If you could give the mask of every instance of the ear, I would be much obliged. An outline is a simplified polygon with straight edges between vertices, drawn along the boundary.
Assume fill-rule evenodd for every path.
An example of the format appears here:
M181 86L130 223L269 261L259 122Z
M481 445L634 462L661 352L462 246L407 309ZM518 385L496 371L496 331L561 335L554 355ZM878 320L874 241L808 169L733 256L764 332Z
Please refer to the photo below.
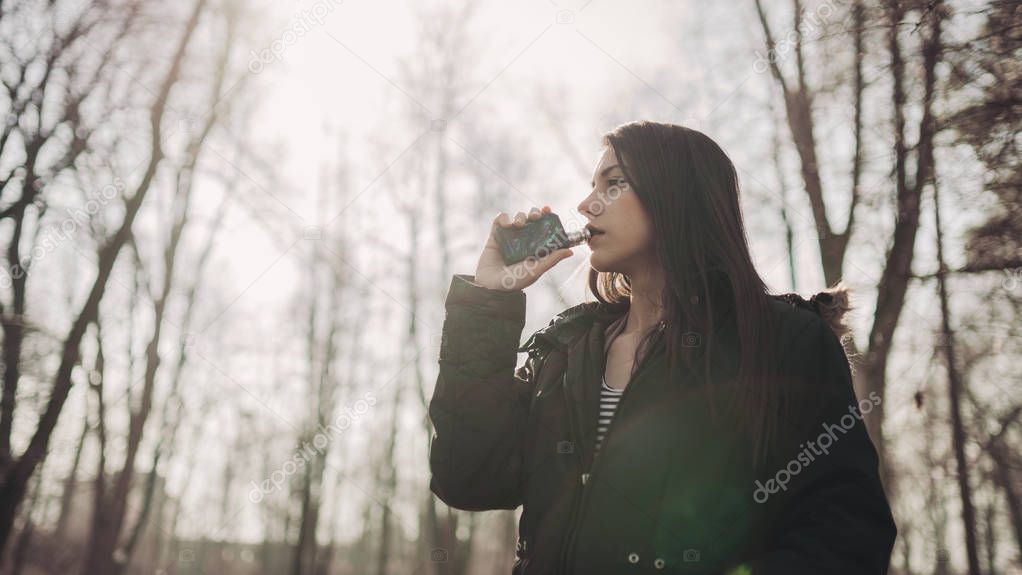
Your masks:
M818 313L828 324L840 340L851 330L846 323L847 312L851 310L850 289L840 281L833 286L812 296L809 300Z

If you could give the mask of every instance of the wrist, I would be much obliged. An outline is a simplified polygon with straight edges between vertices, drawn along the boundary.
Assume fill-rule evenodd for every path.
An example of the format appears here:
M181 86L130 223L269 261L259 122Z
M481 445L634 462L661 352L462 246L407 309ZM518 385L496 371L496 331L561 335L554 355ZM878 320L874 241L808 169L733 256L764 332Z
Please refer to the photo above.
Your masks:
M478 310L483 312L514 319L524 319L526 295L522 290L491 289L475 283L474 276L466 274L454 274L446 301L448 307L466 304Z
M522 292L522 289L514 287L514 281L510 282L513 287L509 288L500 280L495 281L488 278L484 279L480 279L475 275L466 275L464 277L468 282L478 287L501 292ZM504 276L510 279L509 276Z

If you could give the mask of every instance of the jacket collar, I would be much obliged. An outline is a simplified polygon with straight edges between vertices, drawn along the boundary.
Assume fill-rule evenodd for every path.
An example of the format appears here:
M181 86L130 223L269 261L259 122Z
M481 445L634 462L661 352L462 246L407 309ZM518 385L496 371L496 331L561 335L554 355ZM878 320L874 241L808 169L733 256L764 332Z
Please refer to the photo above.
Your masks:
M545 344L564 350L568 349L572 344L589 331L594 322L609 323L627 311L628 303L610 304L597 301L592 301L579 304L563 311L553 318L547 326L537 331L523 344L519 347L518 351L525 352Z
M518 351L523 352L546 344L566 351L570 346L589 331L595 321L606 326L629 310L630 305L627 301L615 304L591 301L579 304L565 310L553 318L547 326L534 333L525 343L520 346ZM729 282L717 281L710 284L715 315L719 323L728 320L734 311L734 300Z
M533 333L529 339L518 348L518 352L526 352L544 345L566 350L581 337L587 333L595 322L607 325L629 309L628 302L613 304L594 301L579 304L564 310L552 319L547 326ZM841 283L815 294L807 300L794 292L770 295L776 300L787 303L793 307L806 309L815 313L824 319L839 338L850 329L846 322L847 313L850 309L848 288ZM734 311L733 298L722 290L717 290L715 300L719 317L725 320L730 318Z

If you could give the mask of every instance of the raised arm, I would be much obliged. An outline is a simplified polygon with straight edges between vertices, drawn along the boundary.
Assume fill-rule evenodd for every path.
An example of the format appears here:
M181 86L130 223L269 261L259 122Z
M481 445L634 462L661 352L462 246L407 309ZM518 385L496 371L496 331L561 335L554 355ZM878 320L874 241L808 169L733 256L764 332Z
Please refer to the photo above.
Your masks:
M513 509L521 504L522 441L531 395L533 358L516 371L517 351L525 317L525 294L520 291L508 292L481 287L473 283L473 276L459 274L453 277L446 303L446 314L439 360L439 375L429 407L429 414L435 428L430 447L431 491L451 507L468 510Z
M431 491L452 507L468 510L513 509L522 504L523 441L531 396L536 358L532 353L521 369L515 370L520 337L525 321L525 295L522 290L571 253L570 249L560 249L505 267L495 237L498 227L522 226L550 211L548 206L530 209L529 215L519 211L513 220L503 212L494 218L474 275L457 274L453 277L445 304L446 311L439 360L439 374L428 411L435 429L430 445Z

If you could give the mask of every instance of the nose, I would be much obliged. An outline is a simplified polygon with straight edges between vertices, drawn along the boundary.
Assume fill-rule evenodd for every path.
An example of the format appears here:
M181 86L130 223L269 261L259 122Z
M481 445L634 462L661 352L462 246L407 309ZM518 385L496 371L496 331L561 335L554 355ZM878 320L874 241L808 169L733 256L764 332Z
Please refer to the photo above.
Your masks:
M576 210L581 214L591 221L596 217L589 208L593 204L592 200L594 191L589 194L577 205Z

